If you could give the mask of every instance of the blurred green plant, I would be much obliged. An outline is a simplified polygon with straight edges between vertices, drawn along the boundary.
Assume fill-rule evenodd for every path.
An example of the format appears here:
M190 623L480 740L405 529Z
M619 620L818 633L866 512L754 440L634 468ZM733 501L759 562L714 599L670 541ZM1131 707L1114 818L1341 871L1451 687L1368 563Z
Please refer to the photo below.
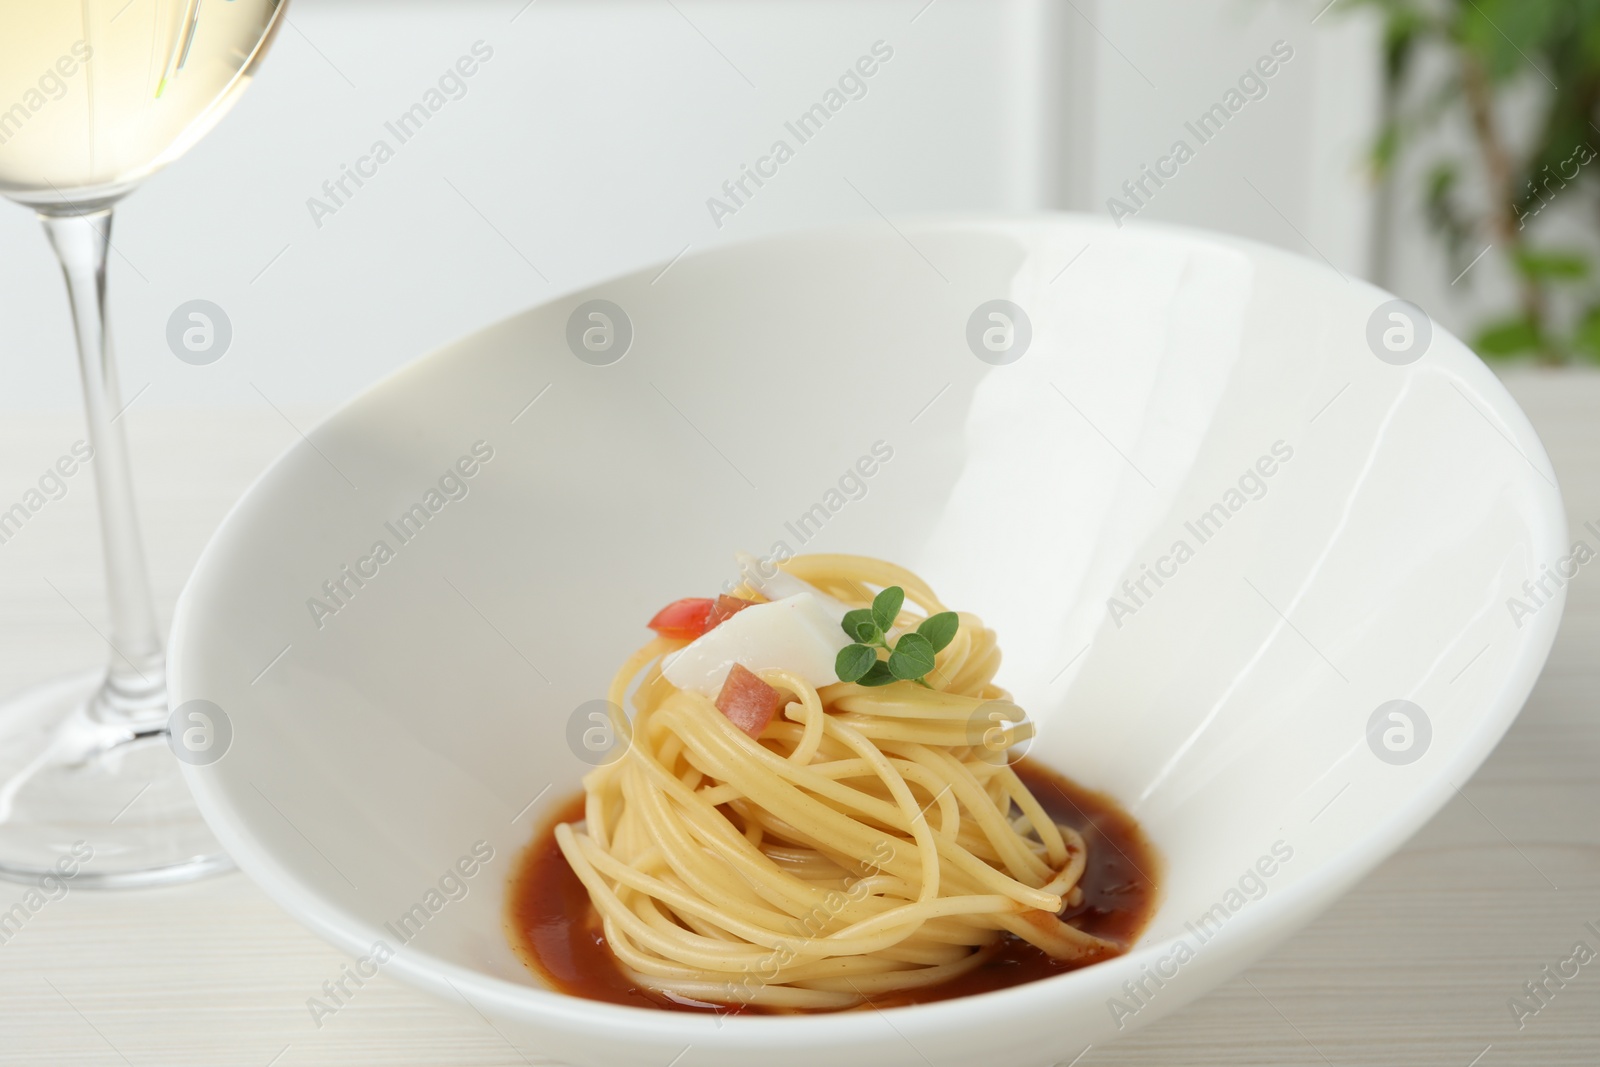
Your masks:
M1468 269L1485 235L1505 258L1517 282L1516 311L1483 325L1473 345L1485 357L1527 356L1551 364L1600 359L1600 289L1591 253L1564 233L1533 238L1530 222L1553 200L1600 187L1600 166L1587 166L1600 152L1600 129L1594 122L1600 102L1600 0L1347 0L1347 7L1377 8L1384 20L1385 115L1371 155L1377 176L1386 177L1416 141L1445 123L1464 117L1471 130L1475 152L1463 155L1442 152L1425 171L1424 201L1430 226L1444 240L1456 272ZM1505 112L1531 115L1531 138L1519 124L1516 146L1507 137ZM1445 58L1443 77L1423 58L1435 50Z

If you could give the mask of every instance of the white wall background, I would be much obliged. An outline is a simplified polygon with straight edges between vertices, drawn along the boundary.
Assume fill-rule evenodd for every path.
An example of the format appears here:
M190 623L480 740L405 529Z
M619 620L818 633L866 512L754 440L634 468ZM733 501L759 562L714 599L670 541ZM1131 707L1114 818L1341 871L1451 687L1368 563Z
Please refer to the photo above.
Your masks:
M1110 197L1182 138L1196 153L1136 216L1220 229L1284 247L1359 276L1367 273L1372 244L1371 189L1361 164L1375 127L1379 105L1378 37L1372 20L1317 14L1322 2L1249 3L1236 0L1108 0L1098 5L1100 39L1095 80L1090 204L1101 211ZM1292 54L1265 83L1265 95L1249 102L1203 145L1184 123L1193 124L1279 43Z
M210 137L118 208L110 299L126 394L144 405L332 406L419 354L535 302L610 275L720 242L818 223L949 210L1022 210L1068 206L1097 211L1279 39L1291 43L1296 57L1138 216L1241 232L1365 274L1371 259L1371 199L1358 163L1376 111L1375 37L1370 26L1287 0L571 0L366 3L355 0L297 0L256 84ZM63 292L43 238L28 211L0 204L0 411L75 407L78 393ZM895 53L854 100L723 227L714 225L705 202L880 39ZM333 216L316 226L306 204L479 39L495 50L461 98L448 104ZM174 307L195 297L216 301L233 320L233 347L218 364L183 364L166 349L165 324Z

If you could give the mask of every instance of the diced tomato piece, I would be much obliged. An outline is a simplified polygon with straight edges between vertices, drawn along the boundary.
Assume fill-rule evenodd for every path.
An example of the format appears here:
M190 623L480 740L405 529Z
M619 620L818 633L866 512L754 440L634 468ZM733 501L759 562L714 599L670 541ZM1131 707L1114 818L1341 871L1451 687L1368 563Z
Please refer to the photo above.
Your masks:
M713 629L743 609L756 605L756 601L725 595L718 595L710 611L707 629Z
M735 663L730 670L716 701L716 707L736 726L753 738L758 738L776 713L780 702L779 692L742 665Z
M759 602L720 594L714 601L708 598L685 598L668 605L654 616L647 626L663 636L676 639L694 640L744 609Z
M709 617L713 607L713 601L708 598L684 598L670 604L657 613L648 623L648 627L665 637L677 639L692 640L704 634L710 627Z

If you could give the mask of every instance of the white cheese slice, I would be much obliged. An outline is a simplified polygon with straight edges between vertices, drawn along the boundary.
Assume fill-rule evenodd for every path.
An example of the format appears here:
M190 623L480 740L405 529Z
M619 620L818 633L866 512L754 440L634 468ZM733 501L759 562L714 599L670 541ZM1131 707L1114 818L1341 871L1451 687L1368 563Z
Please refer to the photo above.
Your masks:
M748 552L742 551L735 553L741 579L771 602L803 593L812 593L826 609L836 614L836 620L841 622L845 613L850 609L847 604L823 592L804 580L788 573ZM764 577L763 572L769 569L775 573Z
M662 673L677 688L700 692L714 699L719 693L734 662L754 671L783 668L816 688L837 682L835 663L838 652L851 642L840 626L841 613L834 613L820 592L801 593L746 608L663 660Z

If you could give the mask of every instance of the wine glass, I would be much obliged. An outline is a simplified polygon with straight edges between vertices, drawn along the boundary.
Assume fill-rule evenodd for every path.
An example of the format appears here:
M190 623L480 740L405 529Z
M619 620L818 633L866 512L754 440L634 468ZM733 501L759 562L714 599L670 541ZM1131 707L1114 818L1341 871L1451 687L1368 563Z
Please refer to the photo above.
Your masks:
M106 262L114 204L153 172L180 156L215 124L244 90L283 18L285 0L5 0L0 5L0 194L37 211L65 275L78 347L107 575L110 667L50 682L0 702L0 877L29 881L72 867L72 885L133 886L186 880L231 866L194 808L169 745L165 667L140 540L123 433L116 370L106 327Z

